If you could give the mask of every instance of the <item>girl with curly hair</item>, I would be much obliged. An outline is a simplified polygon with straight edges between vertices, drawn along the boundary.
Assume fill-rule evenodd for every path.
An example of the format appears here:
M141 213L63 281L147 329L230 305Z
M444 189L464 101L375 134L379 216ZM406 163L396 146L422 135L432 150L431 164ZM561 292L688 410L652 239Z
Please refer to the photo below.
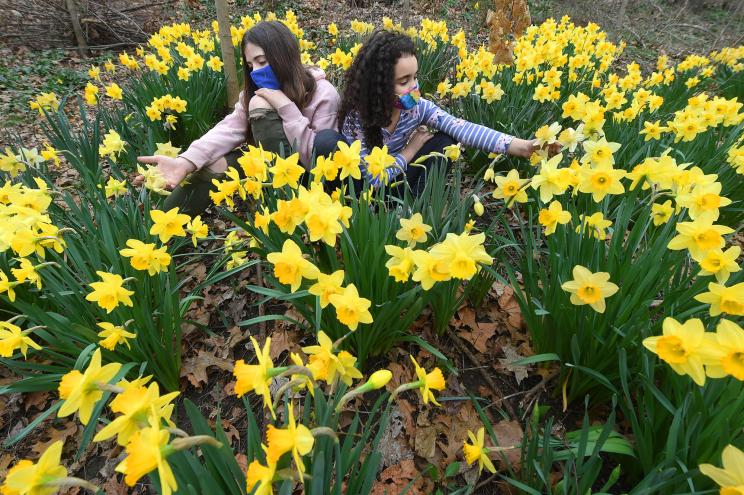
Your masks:
M408 166L417 159L432 152L442 153L445 147L459 142L484 151L528 157L539 148L534 140L525 140L454 117L429 100L420 97L416 76L418 69L415 46L412 39L403 33L385 30L379 30L374 32L362 46L347 73L339 114L340 133L330 129L317 134L315 144L315 154L329 156L335 149L339 141L350 143L359 139L362 144L361 156L365 156L375 147L388 146L388 151L395 159L395 165L388 167L382 175L373 176L369 172L363 159L361 166L366 178L373 186L401 181L403 172L414 196L419 194L425 186L426 170L440 161L432 157L424 161L424 167ZM551 148L550 153L558 152ZM433 134L428 128L436 130Z
M241 45L244 79L243 89L233 111L203 136L191 144L187 150L175 158L163 156L146 156L138 158L140 162L155 164L171 188L175 188L166 200L164 206L166 210L178 206L182 212L192 215L200 214L211 202L208 192L214 189L212 179L221 179L228 166L235 166L243 151L235 147L247 144L254 145L275 153L282 151L286 154L298 151L301 164L311 166L313 145L318 131L337 128L337 113L340 97L334 86L326 80L324 72L318 68L302 66L299 43L288 27L278 21L261 21L245 32ZM180 185L187 177L189 182ZM136 182L144 180L141 175Z

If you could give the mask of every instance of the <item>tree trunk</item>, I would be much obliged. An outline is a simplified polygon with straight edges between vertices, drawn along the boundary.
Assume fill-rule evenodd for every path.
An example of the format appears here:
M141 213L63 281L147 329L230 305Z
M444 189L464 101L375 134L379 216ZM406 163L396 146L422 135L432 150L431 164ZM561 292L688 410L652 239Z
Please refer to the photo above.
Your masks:
M618 16L618 20L621 26L625 23L625 19L628 2L628 0L621 0L621 3Z
M66 0L66 7L70 16L73 30L77 45L79 54L83 57L87 57L89 54L88 46L84 35L82 29L75 0Z
M410 12L411 14L410 0L404 0L403 3L403 7L402 26L405 30L406 29L410 26Z
M223 64L223 69L226 79L228 99L229 108L233 108L238 99L239 93L239 89L234 50L232 42L230 25L229 10L226 0L215 0L216 13L218 25L219 38L221 46L221 53Z

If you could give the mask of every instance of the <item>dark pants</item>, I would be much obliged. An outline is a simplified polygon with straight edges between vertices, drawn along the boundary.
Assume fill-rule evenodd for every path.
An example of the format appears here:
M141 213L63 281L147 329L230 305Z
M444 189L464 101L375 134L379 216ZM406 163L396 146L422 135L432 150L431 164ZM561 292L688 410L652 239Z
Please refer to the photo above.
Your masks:
M447 167L451 166L451 161L437 157L430 157L420 164L412 165L417 159L432 152L443 153L444 148L457 142L450 136L440 131L434 134L415 155L412 161L408 166L405 173L405 179L411 191L412 195L417 196L423 191L426 183L426 177L434 168L443 166ZM316 156L329 156L337 150L337 143L342 141L351 144L344 135L331 129L317 132L314 144L314 152ZM391 193L397 196L402 196L405 187L398 186L391 189ZM334 189L342 184L337 180L326 184ZM355 190L359 191L363 186L362 181L354 181Z
M209 192L217 189L212 183L213 179L222 180L226 174L211 171L206 166L187 177L186 184L177 186L165 200L163 207L164 212L178 206L180 211L193 217L200 214L212 203ZM261 145L264 150L286 155L292 151L283 129L283 123L276 110L260 108L251 111L249 115L254 142ZM242 177L242 170L237 161L244 153L239 149L228 152L224 157L229 167L235 167Z

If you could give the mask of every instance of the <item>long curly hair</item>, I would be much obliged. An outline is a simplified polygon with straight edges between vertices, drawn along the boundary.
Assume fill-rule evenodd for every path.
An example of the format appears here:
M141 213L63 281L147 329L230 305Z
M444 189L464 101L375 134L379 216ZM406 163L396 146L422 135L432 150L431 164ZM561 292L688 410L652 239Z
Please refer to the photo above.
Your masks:
M284 93L300 110L304 109L311 100L316 89L316 81L309 68L304 66L301 61L299 42L287 26L278 21L261 21L245 32L240 46L243 65L244 90L245 94L244 100L247 107L257 88L250 75L251 70L245 56L246 43L251 43L263 49L268 63L274 72L281 85L281 89ZM250 119L247 120L247 137L249 144L253 144Z
M346 74L343 95L339 112L339 128L342 128L346 117L354 111L359 115L366 147L383 146L382 128L390 125L396 96L394 92L394 67L402 55L416 55L415 45L410 37L400 32L385 30L375 30L363 44Z

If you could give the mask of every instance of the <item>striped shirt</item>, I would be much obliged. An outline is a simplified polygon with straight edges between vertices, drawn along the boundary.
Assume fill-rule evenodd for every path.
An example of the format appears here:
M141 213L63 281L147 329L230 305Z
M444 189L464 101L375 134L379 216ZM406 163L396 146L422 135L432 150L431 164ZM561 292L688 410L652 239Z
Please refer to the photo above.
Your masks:
M392 181L407 168L408 163L401 153L411 135L419 125L423 124L429 127L445 133L464 145L488 152L505 153L509 145L514 137L481 125L475 124L453 116L425 98L421 98L416 106L408 110L401 110L400 118L392 133L382 127L383 145L388 146L388 153L395 158L396 165L387 168L385 172L388 183ZM369 152L364 141L364 137L361 122L356 112L352 112L345 118L342 128L342 132L346 139L351 141L360 140L362 144L360 168L363 174L373 186L379 186L381 177L372 175L368 172L364 158Z

